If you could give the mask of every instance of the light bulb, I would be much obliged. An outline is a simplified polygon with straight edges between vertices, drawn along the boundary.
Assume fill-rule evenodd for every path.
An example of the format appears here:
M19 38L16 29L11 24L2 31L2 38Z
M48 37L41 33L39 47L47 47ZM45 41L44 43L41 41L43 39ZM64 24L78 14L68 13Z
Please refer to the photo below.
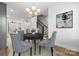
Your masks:
M37 12L40 13L40 9L37 9Z
M29 14L32 15L32 11L30 11Z
M34 12L35 15L37 15L37 12Z
M24 9L28 12L31 10L28 8Z
M32 10L35 11L36 9L36 7L34 6L32 6Z

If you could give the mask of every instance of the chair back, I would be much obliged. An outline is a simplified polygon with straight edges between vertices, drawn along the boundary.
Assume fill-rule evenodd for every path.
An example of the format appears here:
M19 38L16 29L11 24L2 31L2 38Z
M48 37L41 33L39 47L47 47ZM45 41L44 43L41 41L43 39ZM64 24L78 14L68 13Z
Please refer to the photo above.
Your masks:
M13 50L13 51L17 51L19 48L20 47L18 38L18 34L10 34L12 42Z
M24 32L23 30L19 31L18 32L19 40L23 40L23 36Z
M50 40L49 45L52 46L54 45L57 33L55 30L52 34L51 39L50 38L49 42Z

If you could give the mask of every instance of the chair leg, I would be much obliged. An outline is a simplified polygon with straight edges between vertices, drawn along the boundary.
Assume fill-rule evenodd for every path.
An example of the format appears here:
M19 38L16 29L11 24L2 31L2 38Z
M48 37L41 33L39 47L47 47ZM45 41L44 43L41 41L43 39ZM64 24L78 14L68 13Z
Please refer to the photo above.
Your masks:
M41 46L39 46L39 54L41 54Z
M13 51L13 57L15 55L15 51Z
M51 47L51 54L53 57L53 47Z
M18 57L19 56L22 54L18 53Z
M30 56L32 56L32 46L30 49Z

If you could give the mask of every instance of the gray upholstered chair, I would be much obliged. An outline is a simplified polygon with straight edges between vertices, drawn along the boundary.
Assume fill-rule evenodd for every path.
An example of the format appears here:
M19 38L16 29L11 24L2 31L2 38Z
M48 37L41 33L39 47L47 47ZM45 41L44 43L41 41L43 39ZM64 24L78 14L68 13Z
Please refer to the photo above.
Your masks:
M18 31L19 40L23 40L23 38L24 30L19 30L21 31Z
M54 31L50 39L40 41L39 44L39 54L41 54L41 47L50 48L51 48L51 54L53 57L53 48L55 41L57 32L55 31Z
M18 53L19 57L21 53L26 51L27 50L31 49L30 50L30 56L32 56L32 43L28 43L27 41L27 43L22 41L18 39L18 34L10 34L12 42L13 50L13 57L15 54L15 52Z

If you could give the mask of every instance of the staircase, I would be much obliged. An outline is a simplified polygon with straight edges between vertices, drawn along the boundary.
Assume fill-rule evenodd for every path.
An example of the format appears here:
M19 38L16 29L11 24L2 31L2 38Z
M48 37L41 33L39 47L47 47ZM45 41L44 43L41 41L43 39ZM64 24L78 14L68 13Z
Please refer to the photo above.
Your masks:
M43 38L45 39L48 38L48 28L43 22L38 19L37 20L37 28L39 28L39 32L43 34Z

